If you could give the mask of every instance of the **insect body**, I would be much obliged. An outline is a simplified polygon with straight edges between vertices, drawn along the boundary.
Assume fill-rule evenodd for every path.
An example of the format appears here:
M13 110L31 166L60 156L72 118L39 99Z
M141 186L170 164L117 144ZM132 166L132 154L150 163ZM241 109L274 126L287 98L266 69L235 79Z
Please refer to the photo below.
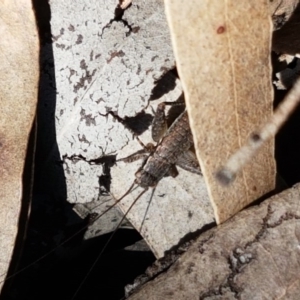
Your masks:
M159 142L157 146L155 147L151 144L147 146L149 154L146 158L140 169L136 173L135 183L144 188L153 187L166 175L170 175L174 177L178 174L175 166L176 164L189 171L199 174L201 173L196 157L190 150L193 146L193 137L190 128L187 112L183 111L176 119L168 130L166 130L166 120L164 112L165 106L166 103L161 103L158 107L152 125L152 136L154 141ZM123 159L124 161L128 161L132 160L132 156L130 156L131 159Z
M136 173L136 178L135 182L142 187L146 188L155 186L165 175L169 174L171 170L177 162L181 158L185 155L185 152L189 150L193 145L193 137L189 125L187 112L185 110L178 118L170 128L167 133L162 139L156 148L152 155L150 155L143 166L141 170ZM197 163L194 159L194 167L196 173L197 167ZM198 167L198 173L200 170ZM188 164L188 160L186 163Z
M173 102L167 118L171 125L167 128L164 116L164 106L170 103L164 103L159 105L152 124L152 138L158 145L148 145L134 154L116 161L131 162L144 157L142 164L118 164L111 169L112 180L111 191L115 198L121 200L118 205L125 214L142 191L145 195L142 199L136 202L128 215L128 219L146 240L148 244L156 244L151 248L157 257L162 257L165 251L178 243L179 236L198 229L202 222L208 222L212 220L205 183L202 177L196 175L201 175L200 168L193 149L193 139L189 125L187 112L181 110L179 115L171 116L175 109L185 107ZM161 231L157 230L152 231L153 222L160 224ZM124 153L132 152L132 144L129 144ZM176 165L185 170L177 172ZM158 243L166 235L165 242ZM194 215L187 220L183 219L189 215ZM204 202L205 208L201 208L200 203ZM150 193L144 192L150 188Z

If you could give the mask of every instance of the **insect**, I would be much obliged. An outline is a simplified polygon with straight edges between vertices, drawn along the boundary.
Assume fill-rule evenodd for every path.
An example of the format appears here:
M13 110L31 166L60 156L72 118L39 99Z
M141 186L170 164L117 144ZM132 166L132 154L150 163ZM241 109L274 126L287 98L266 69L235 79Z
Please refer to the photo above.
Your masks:
M192 150L193 146L192 136L190 131L186 112L183 112L184 106L177 105L173 103L168 114L168 120L171 115L171 125L168 127L162 119L161 114L165 105L158 106L153 123L159 124L158 127L152 125L153 140L158 142L156 146L151 145L133 155L127 156L127 151L122 155L123 159L119 159L116 168L112 169L112 178L116 178L111 190L117 199L124 195L124 191L127 190L128 194L120 203L123 212L126 212L134 200L138 197L141 192L145 193L142 199L137 202L132 209L130 219L131 223L139 230L148 242L152 243L159 239L159 232L155 237L150 235L147 226L147 222L150 228L152 220L156 218L157 225L164 228L162 233L168 236L163 247L156 249L152 249L157 257L163 256L163 252L176 244L175 230L176 222L181 222L179 216L180 212L186 211L186 215L190 214L189 207L194 200L201 194L201 181L199 165ZM195 232L197 221L199 226L199 218L201 221L205 218L203 210L196 208L193 212L195 215L188 220L189 225L195 221L194 228L190 230ZM164 220L167 215L175 200L180 201L178 209L179 212L175 211L169 217L168 221ZM178 111L180 107L181 110L178 117L173 117L173 111ZM211 208L207 201L207 206L204 210L206 214ZM130 164L131 171L127 171L128 161L135 162ZM134 161L137 158L143 158L142 163ZM182 170L178 173L175 166L180 166ZM155 197L152 197L151 193L155 193ZM157 221L158 215L162 217ZM130 186L135 182L134 187ZM148 188L147 192L143 191Z
M200 167L196 158L190 151L193 146L193 137L190 129L188 117L186 110L183 111L174 122L168 130L165 114L165 104L175 105L172 103L162 102L158 107L152 125L152 139L159 144L156 146L149 144L144 149L151 154L146 157L140 169L135 173L135 183L145 189L156 186L163 177L167 175L174 177L178 175L175 165L178 165L187 170L201 175ZM133 154L130 157L123 160L128 162L135 158ZM139 154L138 158L140 158L140 151Z
M187 113L183 110L185 106L179 105L171 105L171 109L176 107L180 107L181 111L179 116L173 118L170 122L173 122L169 129L166 123L164 112L165 105L168 105L172 103L169 103L159 105L154 118L152 131L153 135L153 140L158 142L156 146L152 145L148 145L138 153L135 154L128 157L119 159L119 162L125 162L126 164L139 158L143 158L144 160L136 174L135 184L140 186L145 192L148 188L156 186L163 177L171 175L176 177L177 173L175 165L178 165L197 174L201 174L198 163L192 151L190 151L193 145L192 135L189 128ZM124 188L123 190L123 197L126 197L131 190L124 194Z

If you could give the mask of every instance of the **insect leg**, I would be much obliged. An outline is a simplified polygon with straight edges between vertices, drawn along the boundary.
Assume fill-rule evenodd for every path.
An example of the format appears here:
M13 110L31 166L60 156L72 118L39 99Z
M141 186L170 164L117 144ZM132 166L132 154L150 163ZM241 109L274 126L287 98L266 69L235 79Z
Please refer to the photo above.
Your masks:
M152 138L155 142L159 142L166 132L171 123L173 123L175 119L179 116L184 109L185 105L185 104L183 96L182 94L177 100L173 102L169 102L167 101L163 102L158 105L156 110L154 113L154 118L152 121ZM166 106L171 106L171 109L175 107L175 110L170 110L167 117L166 118L165 110ZM181 108L177 109L179 108L177 107L183 107Z
M160 140L164 135L167 130L167 123L165 113L165 102L161 102L157 107L157 109L155 113L154 118L152 122L152 138L155 142L159 142Z

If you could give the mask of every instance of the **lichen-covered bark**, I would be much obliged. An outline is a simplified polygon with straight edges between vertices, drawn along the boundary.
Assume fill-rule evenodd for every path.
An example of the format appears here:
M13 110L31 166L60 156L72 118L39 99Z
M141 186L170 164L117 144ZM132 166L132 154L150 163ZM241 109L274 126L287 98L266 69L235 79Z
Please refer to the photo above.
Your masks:
M130 297L130 299L253 299L298 299L300 290L299 274L300 270L300 206L299 202L300 190L300 183L292 188L272 197L261 204L241 212L233 218L218 227L208 231L195 240L192 245L168 270L140 288L138 292Z

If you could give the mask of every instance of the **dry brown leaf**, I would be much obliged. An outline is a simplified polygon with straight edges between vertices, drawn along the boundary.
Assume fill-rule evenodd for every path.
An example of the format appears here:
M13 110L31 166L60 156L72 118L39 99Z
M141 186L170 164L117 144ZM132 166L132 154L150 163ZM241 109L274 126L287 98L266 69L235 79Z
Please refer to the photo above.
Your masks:
M0 60L1 70L0 74L1 88L0 108L1 106L0 129L0 204L1 208L0 213L0 243L1 247L0 256L0 274L6 273L9 265L18 227L18 219L20 210L22 193L22 176L27 146L28 137L32 124L35 113L37 98L39 71L39 43L34 14L31 1L24 0L16 1L6 1L1 3L0 18L1 37L0 46Z
M200 236L186 252L165 272L150 281L128 299L208 299L212 300L233 299L299 299L300 285L299 273L300 269L300 252L299 248L300 230L300 206L299 202L300 190L300 184L265 201L260 205L241 212L232 219Z
M166 0L166 6L178 69L184 88L190 120L197 150L197 154L204 174L218 223L223 222L256 199L273 189L275 185L275 169L273 140L266 144L261 152L249 163L231 186L224 188L216 180L215 174L228 157L244 144L248 137L257 127L266 122L271 115L272 111L273 90L271 84L270 49L270 42L272 29L269 13L268 1L264 0L254 4L248 1L189 1L189 4L182 5L182 1L176 0Z

